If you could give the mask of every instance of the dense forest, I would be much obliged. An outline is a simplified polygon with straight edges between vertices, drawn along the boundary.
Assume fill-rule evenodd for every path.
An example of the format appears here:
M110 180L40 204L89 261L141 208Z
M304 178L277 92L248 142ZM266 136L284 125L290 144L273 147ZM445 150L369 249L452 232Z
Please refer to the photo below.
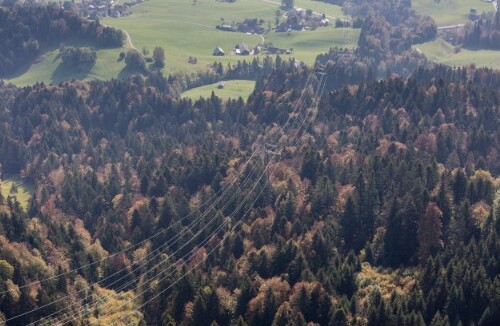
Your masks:
M155 70L121 81L65 82L58 85L37 84L22 88L0 82L0 187L13 176L32 186L32 196L26 209L17 201L14 190L0 198L0 324L13 325L277 325L381 326L386 325L479 326L500 325L500 72L486 68L433 66L411 45L436 38L437 29L433 19L415 14L410 1L352 1L348 10L362 29L357 50L333 48L320 56L312 69L292 59L264 57L227 66L214 62L206 73L164 76ZM100 46L122 46L122 32L80 18L71 12L52 6L0 9L0 77L34 59L42 47L78 37ZM227 79L255 79L257 87L249 97L223 101L215 96L195 101L178 97L183 90ZM466 25L457 45L490 47L497 32L497 17L482 15L477 22ZM65 64L90 65L97 57L93 48L60 46L60 55ZM325 93L313 92L325 82Z
M173 90L176 80L155 75L111 82L74 82L53 86L39 84L21 89L6 84L0 87L0 158L2 176L20 175L35 188L29 208L24 211L12 196L3 199L0 208L0 310L7 325L23 325L45 318L46 325L61 322L76 325L87 323L153 325L349 325L496 325L500 320L500 258L499 128L500 94L500 73L486 69L436 67L417 69L409 79L393 78L329 90L321 97L314 120L303 118L304 126L293 122L306 114L296 109L308 100L306 93L312 70L281 59L270 64L270 72L259 75L258 86L245 103L242 98L223 102L215 96L192 102L159 89ZM279 158L262 158L258 139L274 139L280 150Z
M17 6L13 8L0 7L0 52L0 77L13 73L22 66L38 56L44 47L57 45L68 40L84 40L96 46L107 47L120 47L124 44L122 32L111 27L106 27L94 21L92 22L77 16L73 11L65 10L54 4L45 6Z
M335 70L335 78L328 81L329 89L342 87L348 84L353 84L385 78L394 74L406 77L419 67L429 67L431 64L423 54L419 51L412 49L412 45L432 40L437 36L437 25L431 17L418 15L411 7L411 1L364 1L351 1L349 6L343 6L344 12L352 17L354 23L360 25L361 33L358 42L358 46L354 51L340 48L332 48L328 53L319 55L317 59L317 64L333 66L329 70Z
M444 38L451 43L457 46L461 46L474 49L485 49L500 50L500 12L496 11L495 13L484 13L475 20L466 24L462 27L455 30L442 32Z

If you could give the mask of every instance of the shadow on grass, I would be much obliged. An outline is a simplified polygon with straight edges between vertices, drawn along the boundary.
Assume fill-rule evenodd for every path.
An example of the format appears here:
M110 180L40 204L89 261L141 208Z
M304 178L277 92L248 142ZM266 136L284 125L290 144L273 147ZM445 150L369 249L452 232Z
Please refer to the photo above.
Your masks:
M131 69L126 66L123 68L122 68L117 77L119 79L125 79L132 76L137 75L144 75L144 71L133 69Z
M18 66L15 71L7 74L0 75L0 79L10 80L18 78L28 73L33 66L46 60L50 60L50 63L54 65L54 68L60 58L58 51L62 42L53 42L51 43L42 45L37 55L33 58ZM74 67L62 66L60 63L51 74L50 81L55 84L59 83L64 80L79 79L84 75L83 79L88 76L93 66L81 69ZM75 39L67 40L63 43L67 46L80 47L94 47L97 51L101 49L114 49L114 47L104 47L96 46L96 44L87 40L86 39ZM55 55L53 59L46 59L53 55ZM123 59L118 58L117 62L121 62ZM38 82L35 79L33 83Z
M61 62L58 66L53 72L51 78L52 83L57 84L63 81L71 80L75 79L76 80L82 80L86 78L94 66L95 62L87 64L83 64L75 66Z
M40 55L38 55L33 58L28 60L17 68L16 67L15 71L4 75L0 75L0 79L13 79L23 75L28 72L33 65L43 61L46 56L50 56L52 50L47 50L47 51Z

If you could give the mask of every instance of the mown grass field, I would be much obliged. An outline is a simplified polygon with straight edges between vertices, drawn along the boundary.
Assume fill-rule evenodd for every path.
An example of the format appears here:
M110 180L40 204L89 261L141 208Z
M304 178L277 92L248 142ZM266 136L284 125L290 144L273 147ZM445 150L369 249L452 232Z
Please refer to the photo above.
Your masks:
M430 16L435 20L438 26L446 26L468 22L469 12L471 8L475 8L480 15L483 12L493 11L494 9L492 4L479 0L440 0L439 2L435 2L435 0L412 0L412 6L419 14Z
M1 181L0 190L3 197L5 200L9 196L14 196L24 210L27 210L32 194L32 190L31 186L25 183L18 177L13 176L9 176L9 177ZM13 186L15 187L13 192Z
M476 50L462 49L456 54L454 50L454 46L439 38L433 41L417 45L414 46L419 49L431 60L440 63L452 66L460 66L474 64L479 67L484 66L500 69L500 51L486 50Z
M247 97L254 89L255 85L255 81L243 80L232 80L226 81L223 89L217 89L219 83L216 83L195 88L182 93L181 97L192 98L190 99L196 100L201 97L206 98L211 96L212 92L217 96L222 99L228 99L230 98L235 99L241 97L246 101Z

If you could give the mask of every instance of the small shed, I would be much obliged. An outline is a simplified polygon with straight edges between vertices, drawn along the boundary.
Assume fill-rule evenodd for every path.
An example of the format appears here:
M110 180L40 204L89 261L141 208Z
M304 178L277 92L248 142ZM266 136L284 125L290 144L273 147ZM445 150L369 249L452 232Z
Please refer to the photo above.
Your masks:
M213 55L216 56L224 56L225 54L224 50L220 47L219 46L217 47L213 50Z

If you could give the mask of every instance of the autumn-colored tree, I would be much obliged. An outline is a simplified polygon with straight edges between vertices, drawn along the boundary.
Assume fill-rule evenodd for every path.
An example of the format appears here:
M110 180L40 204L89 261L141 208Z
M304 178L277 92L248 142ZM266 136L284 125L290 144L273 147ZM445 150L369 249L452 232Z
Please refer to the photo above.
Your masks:
M442 224L441 219L443 214L435 202L430 202L427 206L424 215L421 217L418 229L419 251L419 256L421 263L425 263L430 255L434 254L443 246L442 237Z
M285 301L279 308L273 320L272 325L273 326L284 326L293 325L294 323L294 318L292 309L289 302Z

